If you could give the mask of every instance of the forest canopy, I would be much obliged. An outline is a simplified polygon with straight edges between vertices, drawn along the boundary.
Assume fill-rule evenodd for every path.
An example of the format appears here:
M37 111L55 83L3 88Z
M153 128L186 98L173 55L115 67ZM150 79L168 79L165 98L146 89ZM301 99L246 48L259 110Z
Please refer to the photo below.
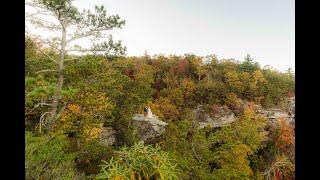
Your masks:
M285 101L295 95L295 76L291 70L280 72L272 68L262 67L248 54L243 60L225 59L218 59L216 55L200 56L189 54L181 56L146 55L139 57L125 56L125 48L119 43L114 42L111 36L106 39L102 32L115 28L121 28L125 22L117 15L107 15L105 8L96 6L94 13L87 11L80 12L73 6L72 1L60 0L39 0L33 2L52 13L60 23L56 27L61 34L60 43L55 47L47 46L35 36L26 33L25 44L25 120L26 142L26 179L152 179L270 179L275 178L294 179L294 125L283 119L279 119L272 123L265 117L255 111L254 104L266 109L273 108L285 109ZM142 114L145 106L150 107L155 115L162 121L168 124L164 134L154 142L141 142L136 129L132 124L132 117L136 114ZM193 112L199 105L203 106L206 113L216 115L220 106L231 110L236 116L237 120L232 124L219 128L200 128L195 125ZM88 54L73 55L68 53L67 43L86 36L93 40L102 39L107 41L96 41ZM115 130L115 144L105 146L99 143L100 136L106 127ZM79 29L68 39L65 31L69 25ZM79 47L77 51L85 52L87 50ZM243 101L248 102L249 106L242 106ZM98 32L95 37L92 32Z

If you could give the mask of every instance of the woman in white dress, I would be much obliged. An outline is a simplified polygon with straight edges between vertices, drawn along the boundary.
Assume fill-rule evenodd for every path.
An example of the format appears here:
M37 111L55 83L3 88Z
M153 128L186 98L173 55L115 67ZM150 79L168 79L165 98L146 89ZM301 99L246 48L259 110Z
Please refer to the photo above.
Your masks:
M153 115L149 106L147 108L147 116L148 118L152 118L153 116Z

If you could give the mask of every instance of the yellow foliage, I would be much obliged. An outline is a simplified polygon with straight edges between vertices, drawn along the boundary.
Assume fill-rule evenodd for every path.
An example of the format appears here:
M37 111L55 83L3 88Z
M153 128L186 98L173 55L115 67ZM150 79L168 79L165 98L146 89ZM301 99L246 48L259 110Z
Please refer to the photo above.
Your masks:
M244 87L241 81L239 80L242 79L237 72L227 72L225 76L226 76L227 82L228 85L233 88L240 91L241 92L242 92Z
M189 97L189 96L193 95L196 89L196 85L195 84L191 79L185 78L183 79L181 84L184 91L184 93L185 97Z
M64 110L61 114L59 119L58 120L57 126L61 129L68 129L72 128L73 124L72 121L72 118L75 116L71 116L73 115L67 110Z
M179 112L177 108L168 98L161 97L158 99L153 103L149 103L150 108L151 108L153 113L155 114L161 119L167 122L170 121L174 120L175 118L179 116Z
M76 114L80 114L81 110L80 106L79 106L75 104L70 104L69 103L68 108L72 113Z
M228 93L225 100L225 104L230 107L233 108L240 108L240 101L237 96L236 94L232 93Z
M84 129L84 133L87 141L90 141L91 140L99 137L102 131L102 128L100 127L96 127L86 126Z
M250 107L244 109L243 117L244 115L244 117L248 117L252 118L255 117L255 113L252 107L248 106Z
M114 178L114 180L124 180L124 177L119 175L116 175Z

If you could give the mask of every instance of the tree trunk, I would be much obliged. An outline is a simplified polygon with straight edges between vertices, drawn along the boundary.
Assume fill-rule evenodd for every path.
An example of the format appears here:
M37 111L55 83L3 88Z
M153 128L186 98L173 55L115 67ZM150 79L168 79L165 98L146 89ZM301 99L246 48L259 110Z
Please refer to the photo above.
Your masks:
M58 77L57 88L55 92L53 97L52 104L51 117L49 118L48 125L48 130L51 130L56 119L59 102L59 101L61 97L61 93L63 85L64 77L63 71L64 67L65 48L66 46L66 23L64 22L62 22L62 33L61 44L59 61L58 66Z

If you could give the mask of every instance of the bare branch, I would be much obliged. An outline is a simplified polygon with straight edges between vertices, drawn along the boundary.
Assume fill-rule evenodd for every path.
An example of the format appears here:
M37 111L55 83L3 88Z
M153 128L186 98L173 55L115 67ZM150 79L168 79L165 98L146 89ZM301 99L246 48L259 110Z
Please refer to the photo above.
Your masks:
M89 52L96 51L101 52L105 52L108 50L100 50L86 49L80 48L82 49L70 49L67 51L72 52Z
M37 49L43 54L46 56L52 61L57 64L60 64L58 62L46 53L45 52L40 49L42 48Z
M46 72L56 72L58 70L50 69L45 69L47 70L42 70L35 72L36 74Z
M49 46L54 49L58 51L60 51L60 49L55 46L53 45L55 44L49 43L51 42L47 40L47 41L44 40L38 37L37 36L30 33L26 31L25 33L29 35L30 36L31 36L39 41L44 44ZM34 42L38 44L39 45L43 45L39 43L40 42Z
M36 49L38 50L52 61L57 64L59 63L53 58L42 50L41 49L41 48ZM33 35L28 33L30 35L36 38L41 41L43 41L41 39ZM38 44L40 43L36 42L34 43L38 43Z
M51 104L45 103L39 103L35 105L33 109L29 110L32 111L37 108L41 106L51 106Z
M42 125L46 124L44 123L44 119L45 115L49 114L53 114L50 112L46 112L42 114L40 118L39 126L39 130L40 134L41 132Z
M28 113L32 112L32 111L41 106L41 107L44 106L51 106L51 104L45 103L39 103L35 105L33 109L32 107L31 111L30 109Z
M40 4L35 2L25 2L25 5L35 8L45 9L43 5Z
M59 118L61 114L65 109L69 103L68 101L60 110L59 113L58 113L56 118L58 119Z
M37 15L45 15L52 16L52 14L47 11L42 10L38 10L34 13L26 13L25 16L26 19L29 18L33 17Z
M31 23L37 27L40 28L44 28L57 31L60 31L61 29L60 25L58 25L54 23L40 18L34 17L28 21L30 21L30 23Z
M191 143L192 147L192 151L195 158L198 162L201 162L199 158L195 152L194 145L193 144L193 140Z
M64 62L66 62L79 59L80 58L72 58L68 59L65 59Z

